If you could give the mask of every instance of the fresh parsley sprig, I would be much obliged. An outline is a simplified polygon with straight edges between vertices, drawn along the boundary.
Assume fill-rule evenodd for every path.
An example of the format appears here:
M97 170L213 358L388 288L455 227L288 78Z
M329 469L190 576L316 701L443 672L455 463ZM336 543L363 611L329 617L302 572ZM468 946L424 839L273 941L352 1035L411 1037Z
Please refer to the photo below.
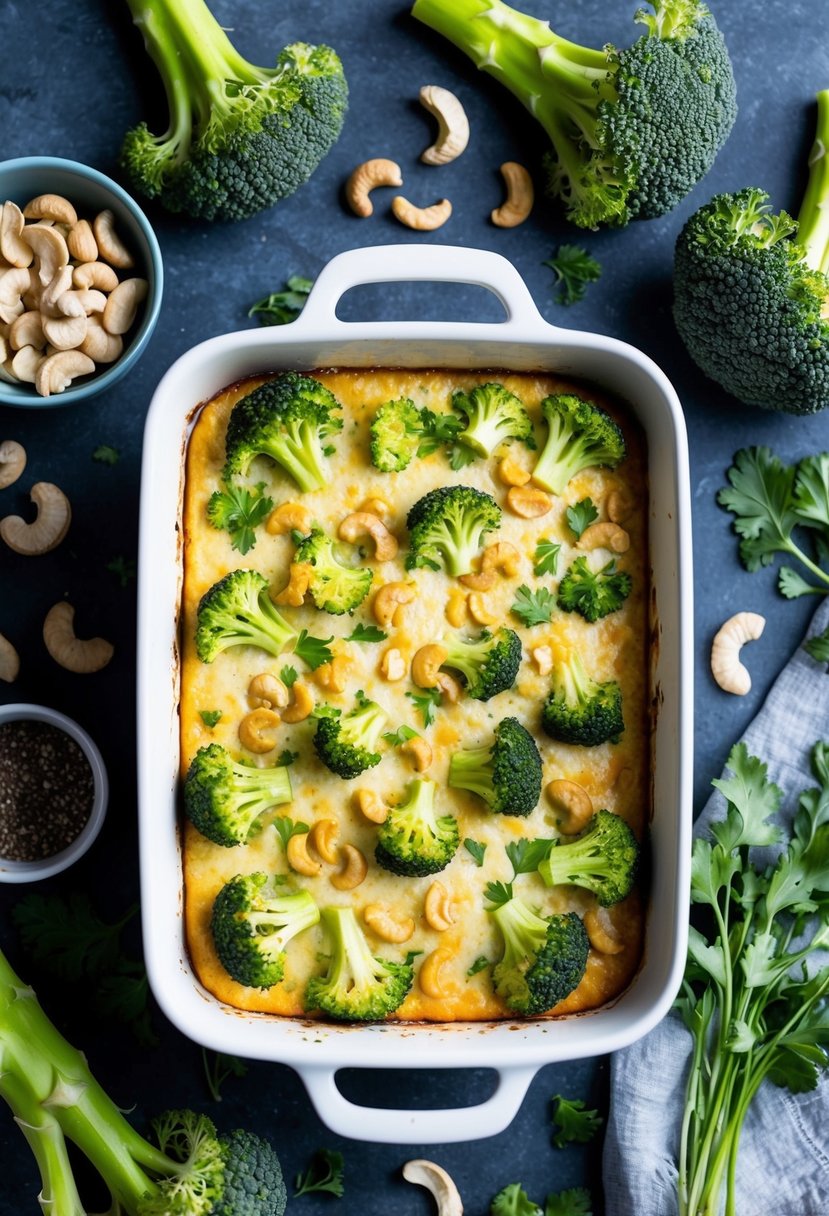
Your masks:
M578 539L583 533L587 527L598 519L598 511L591 499L587 497L567 508L565 514L569 527Z
M542 587L532 590L525 583L517 588L514 601L510 611L529 627L550 622L555 605L555 598L548 589Z
M272 293L255 303L248 312L248 317L256 317L262 325L280 325L292 322L299 316L305 304L314 280L298 276L291 276L287 281L285 289Z
M601 275L601 267L598 261L580 246L571 244L562 244L549 260L544 260L541 264L552 269L556 276L556 285L558 292L556 302L568 306L578 302L583 298L590 283L597 281Z
M534 574L538 577L548 574L555 576L557 572L558 560L562 545L551 541L547 538L540 538L536 546L534 557Z
M306 1170L298 1174L295 1181L295 1199L306 1194L323 1192L331 1194L339 1198L344 1194L344 1158L341 1152L321 1148L314 1156Z
M243 554L248 553L256 543L255 529L270 513L273 507L273 500L265 494L265 483L261 482L252 487L229 484L224 490L215 491L208 500L207 511L208 520L215 529L228 531L232 548Z
M430 726L435 718L435 711L441 704L441 693L439 689L425 689L418 692L407 692L406 696L410 698L421 715L424 727Z
M603 1122L602 1117L596 1109L586 1109L585 1101L578 1099L569 1099L557 1094L553 1099L555 1105L553 1122L557 1129L553 1137L553 1144L560 1149L569 1143L587 1143L595 1137Z

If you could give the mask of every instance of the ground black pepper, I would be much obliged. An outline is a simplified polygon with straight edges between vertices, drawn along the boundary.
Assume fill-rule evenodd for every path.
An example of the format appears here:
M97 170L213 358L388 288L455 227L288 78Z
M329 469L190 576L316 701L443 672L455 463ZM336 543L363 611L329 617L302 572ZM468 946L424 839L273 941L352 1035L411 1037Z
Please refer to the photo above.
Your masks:
M66 848L78 835L89 818L94 798L94 781L91 766L79 745L64 731L46 722L35 720L16 720L0 723L0 857L17 861L35 861L50 857Z

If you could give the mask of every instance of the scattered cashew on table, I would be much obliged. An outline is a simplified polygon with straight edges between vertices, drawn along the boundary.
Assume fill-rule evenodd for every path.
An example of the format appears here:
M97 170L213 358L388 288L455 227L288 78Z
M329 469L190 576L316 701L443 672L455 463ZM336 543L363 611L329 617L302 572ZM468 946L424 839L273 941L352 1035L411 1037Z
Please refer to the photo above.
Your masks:
M429 1190L436 1202L438 1216L463 1216L463 1204L457 1188L451 1176L440 1166L433 1162L423 1159L414 1159L405 1164L402 1171L404 1179L411 1183L422 1186Z
M765 625L765 618L759 614L744 611L736 614L725 622L714 637L711 653L711 665L712 675L721 689L736 695L746 695L751 689L751 678L749 672L740 660L740 650L746 642L757 639L762 635Z

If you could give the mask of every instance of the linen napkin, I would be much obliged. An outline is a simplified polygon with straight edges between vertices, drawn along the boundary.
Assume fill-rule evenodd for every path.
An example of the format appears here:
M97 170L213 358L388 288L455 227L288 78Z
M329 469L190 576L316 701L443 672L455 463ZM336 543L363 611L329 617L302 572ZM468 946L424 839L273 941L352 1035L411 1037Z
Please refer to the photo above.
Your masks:
M671 1013L646 1037L611 1058L611 1100L603 1163L606 1216L677 1216L676 1162L691 1037L675 1013ZM767 1082L762 1085L747 1116L738 1157L736 1194L738 1216L829 1216L829 1080L824 1073L816 1090L796 1096ZM780 819L791 821L800 792L815 785L808 758L815 741L829 739L829 677L825 664L816 662L800 646L774 683L765 703L742 737L750 753L767 761L769 776L785 793ZM715 790L694 827L699 836L712 819L723 817L725 806L723 796ZM807 637L823 631L829 623L829 601L815 612Z

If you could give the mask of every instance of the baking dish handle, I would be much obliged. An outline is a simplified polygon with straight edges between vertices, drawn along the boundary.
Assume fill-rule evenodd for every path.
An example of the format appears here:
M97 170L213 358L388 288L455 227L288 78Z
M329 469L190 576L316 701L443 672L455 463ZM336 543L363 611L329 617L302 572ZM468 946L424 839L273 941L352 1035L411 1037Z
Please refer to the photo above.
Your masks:
M505 334L514 331L524 338L530 332L540 330L548 340L552 328L541 316L524 281L512 263L499 254L486 250L453 246L412 244L370 247L346 251L332 258L320 272L300 316L291 327L296 332L321 325L351 331L356 323L343 321L335 315L338 302L347 291L356 286L378 283L413 281L449 282L482 287L496 296L507 314L504 321L495 323L496 328Z
M298 1067L299 1072L317 1114L331 1131L348 1138L377 1143L416 1144L443 1144L483 1139L500 1133L512 1122L537 1071L537 1067L498 1069L498 1084L492 1096L482 1103L466 1107L411 1110L365 1106L353 1103L343 1096L336 1084L336 1069L319 1067Z

